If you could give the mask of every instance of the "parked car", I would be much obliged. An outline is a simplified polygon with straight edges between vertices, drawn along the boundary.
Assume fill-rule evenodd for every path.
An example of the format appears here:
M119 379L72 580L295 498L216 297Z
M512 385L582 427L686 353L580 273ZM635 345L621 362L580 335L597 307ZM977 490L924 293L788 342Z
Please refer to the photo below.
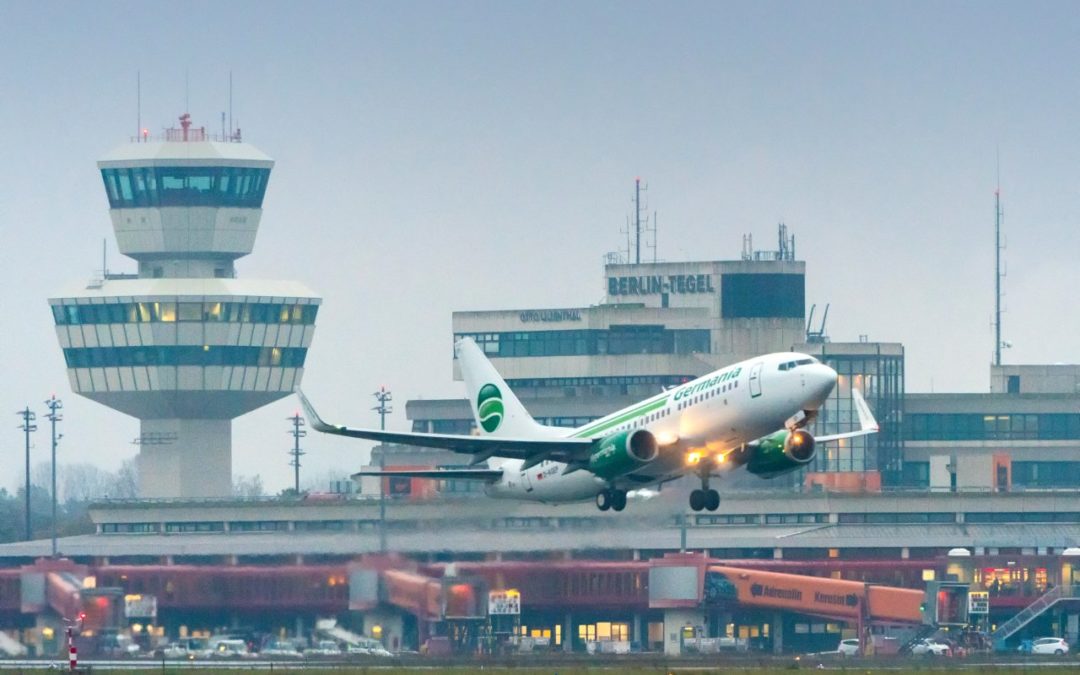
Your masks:
M912 647L910 652L914 655L937 656L950 656L952 652L951 647L947 644L928 639L918 640Z
M121 633L102 635L98 644L98 648L101 654L112 657L132 657L140 655L141 651L140 647L129 635Z
M855 656L859 654L859 639L843 639L839 644L837 651L840 656Z
M268 658L301 658L303 655L297 648L294 643L287 641L276 641L268 644L259 652L260 656Z
M1064 639L1056 637L1045 637L1034 640L1031 644L1030 653L1035 654L1043 654L1064 655L1069 652L1069 645Z
M174 659L193 659L202 654L206 651L207 647L205 639L201 638L180 638L168 644L160 646L154 653L155 657L159 658Z
M238 658L251 658L257 656L250 651L246 642L241 639L222 639L217 641L207 654L211 658L227 659Z

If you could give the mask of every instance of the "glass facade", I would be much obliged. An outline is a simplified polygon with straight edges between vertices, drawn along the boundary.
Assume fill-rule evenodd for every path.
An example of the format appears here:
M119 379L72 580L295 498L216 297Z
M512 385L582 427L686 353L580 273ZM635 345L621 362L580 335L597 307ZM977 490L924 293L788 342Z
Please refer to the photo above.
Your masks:
M52 311L56 325L177 322L229 322L314 325L319 305L221 302L181 302L155 302L117 303L86 305L52 305Z
M250 347L196 345L192 346L152 347L67 348L63 350L68 368L114 367L125 366L234 366L303 367L307 349L301 348Z
M133 168L108 168L101 171L111 208L189 207L194 206L261 208L271 169L239 167L137 167Z
M1066 488L1075 489L1080 483L1080 461L1013 461L1011 465L1012 485L1016 488Z
M997 440L1080 440L1080 414L1069 413L1029 414L952 414L920 413L907 415L903 425L905 439L911 441L974 441Z
M803 318L805 313L805 277L801 274L723 274L721 281L721 313L723 318Z
M708 329L688 329L684 330L668 329L658 325L637 325L633 326L613 326L606 330L596 329L487 333L463 333L455 335L455 340L465 337L472 337L489 357L565 356L649 354L685 354L710 352L710 338Z
M823 445L807 470L815 472L857 472L877 470L881 472L883 485L895 485L901 483L903 440L900 423L903 416L904 381L904 361L902 355L867 354L862 355L819 354L821 361L838 371L837 384L812 427L816 435L843 433L859 428L858 416L851 392L853 387L861 391L881 427L878 433Z

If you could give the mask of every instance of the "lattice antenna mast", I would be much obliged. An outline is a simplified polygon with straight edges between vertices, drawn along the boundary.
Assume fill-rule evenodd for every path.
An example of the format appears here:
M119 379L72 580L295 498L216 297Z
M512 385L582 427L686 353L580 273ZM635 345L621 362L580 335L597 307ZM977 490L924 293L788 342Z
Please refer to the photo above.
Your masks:
M294 447L288 452L292 458L288 464L294 468L294 490L298 496L300 492L300 468L301 466L300 457L307 454L300 449L300 439L307 436L307 431L301 428L305 426L305 419L297 412L292 416L285 419L292 421L292 429L287 432L294 437Z
M1002 267L1002 252L1004 248L1001 231L1004 215L1000 197L1000 178L995 192L995 312L994 321L995 339L994 366L1001 366L1001 350L1006 344L1002 338L1002 280L1006 274Z

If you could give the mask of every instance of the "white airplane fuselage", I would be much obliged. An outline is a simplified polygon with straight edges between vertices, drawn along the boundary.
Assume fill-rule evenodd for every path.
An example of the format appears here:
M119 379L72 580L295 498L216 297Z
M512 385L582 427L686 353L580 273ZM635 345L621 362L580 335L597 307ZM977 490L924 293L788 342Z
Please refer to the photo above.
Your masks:
M675 478L692 470L686 460L696 455L722 467L726 454L747 443L783 428L786 422L801 411L816 411L830 394L838 379L835 371L807 355L790 352L781 352L758 357L723 368L606 416L582 427L566 430L564 437L600 438L623 431L646 429L655 436L660 446L659 456L628 475L609 481L585 469L563 474L567 464L547 460L525 470L523 460L504 460L496 467L504 472L501 478L487 486L485 490L490 497L555 503L587 500L616 485L625 490L637 489Z

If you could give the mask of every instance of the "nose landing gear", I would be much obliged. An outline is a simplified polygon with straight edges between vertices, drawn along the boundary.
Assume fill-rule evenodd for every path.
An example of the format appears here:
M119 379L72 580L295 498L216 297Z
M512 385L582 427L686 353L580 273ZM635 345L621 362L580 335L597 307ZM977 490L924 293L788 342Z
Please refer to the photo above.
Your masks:
M627 501L627 491L615 488L610 488L600 492L596 496L596 504L599 510L606 511L610 509L616 511L621 511L626 507Z

